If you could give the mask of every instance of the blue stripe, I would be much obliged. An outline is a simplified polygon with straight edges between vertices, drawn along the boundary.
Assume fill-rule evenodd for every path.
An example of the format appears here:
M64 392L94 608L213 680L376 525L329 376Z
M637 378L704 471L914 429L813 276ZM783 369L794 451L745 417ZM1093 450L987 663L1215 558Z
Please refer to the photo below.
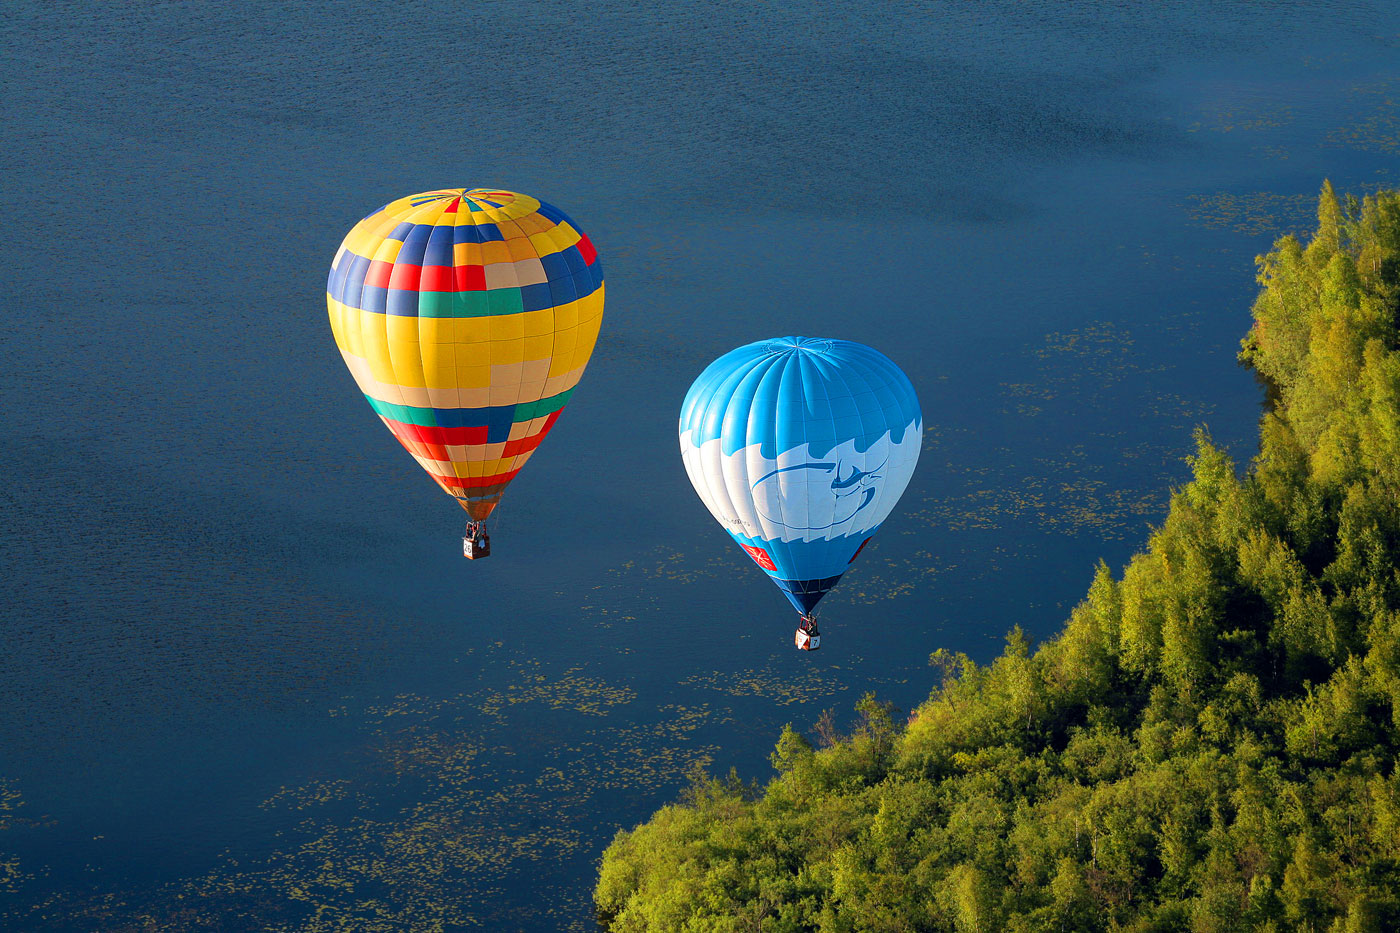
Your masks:
M573 271L566 260L568 250L539 258L547 278L551 280L571 275ZM577 257L578 253L576 248L570 248Z
M422 265L445 266L451 267L455 265L454 252L454 236L455 226L439 225L431 229L423 255Z
M502 241L506 239L496 224L488 223L477 223L475 227L481 242Z
M551 205L541 202L538 213L547 219L557 224L563 222L568 222L572 223L564 213Z
M524 286L520 288L522 306L524 311L534 311L547 309L555 306L551 291L551 283L541 283Z
M371 261L361 256L354 256L347 265L346 275L343 284L343 292L348 302L359 303L365 277Z
M424 253L430 236L435 225L425 224L416 224L409 230L397 255L394 263L405 263L411 265L422 265Z
M857 451L866 451L888 432L893 443L901 442L906 432L922 420L918 399L906 375L884 355L864 345L848 341L791 337L757 342L727 353L704 370L689 390L681 408L680 432L692 432L691 441L698 446L718 438L725 456L756 443L765 457L774 460L781 452L809 443L813 457L823 457L835 446L854 440Z
M346 251L328 276L327 291L331 298L348 307L375 313L410 316L468 317L549 309L590 296L602 286L601 263L597 261L578 275L551 277L549 283L472 292L440 292L367 286L363 284L371 261ZM444 301L435 296L453 296ZM433 309L424 314L420 309Z

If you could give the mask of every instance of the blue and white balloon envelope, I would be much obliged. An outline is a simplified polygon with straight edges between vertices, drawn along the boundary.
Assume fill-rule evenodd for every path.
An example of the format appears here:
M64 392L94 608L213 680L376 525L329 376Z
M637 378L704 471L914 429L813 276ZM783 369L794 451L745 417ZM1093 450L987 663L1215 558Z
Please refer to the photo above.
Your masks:
M909 378L883 354L861 343L832 339L786 337L756 342L728 352L707 367L686 394L679 421L680 447L690 481L714 517L782 590L800 613L809 613L836 582L889 515L911 479L920 451L923 417Z

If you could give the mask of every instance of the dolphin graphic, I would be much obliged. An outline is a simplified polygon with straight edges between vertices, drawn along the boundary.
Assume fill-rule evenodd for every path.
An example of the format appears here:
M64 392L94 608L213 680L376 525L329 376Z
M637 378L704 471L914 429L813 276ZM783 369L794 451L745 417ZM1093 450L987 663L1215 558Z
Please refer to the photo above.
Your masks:
M867 479L872 480L882 477L877 471L883 467L883 463L871 471L861 471L852 464L852 474L846 479L841 481L839 467L837 471L837 479L832 482L831 488L838 500L857 491L861 491L863 495L862 500L853 511L852 514L861 510L873 500L876 490L874 486L865 484Z
M870 470L862 470L852 464L849 475L842 478L844 464L840 462L814 461L772 470L751 483L751 490L761 493L755 497L754 504L759 513L772 522L796 530L823 530L848 521L873 501L877 491L875 481L882 478L883 463ZM780 474L797 470L816 470L833 475L829 489L834 496L833 519L829 524L814 526L801 526L770 516L764 510L765 500L776 498L776 492L762 493L758 488Z

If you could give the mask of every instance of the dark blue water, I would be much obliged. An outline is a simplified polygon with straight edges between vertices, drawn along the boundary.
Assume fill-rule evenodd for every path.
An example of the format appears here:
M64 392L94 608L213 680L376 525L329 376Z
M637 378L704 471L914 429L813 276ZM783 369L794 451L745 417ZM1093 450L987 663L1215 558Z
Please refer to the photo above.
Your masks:
M848 709L867 688L907 709L928 695L927 653L941 646L989 659L1012 624L1046 637L1083 593L1098 559L1121 566L1160 516L1201 423L1243 461L1251 455L1261 392L1234 360L1254 289L1252 259L1281 232L1306 229L1321 179L1357 192L1396 182L1400 140L1400 13L1393 4L855 4L840 9L721 4L686 11L621 4L115 5L11 2L1 26L0 229L1 378L0 927L16 930L587 930L593 866L610 837L676 797L692 762L762 778L778 728ZM325 269L343 233L369 208L412 191L466 185L524 190L564 207L591 234L608 267L609 300L599 349L565 416L504 500L489 562L459 558L460 510L419 471L363 404L336 354L323 309ZM734 345L787 332L848 338L880 347L912 376L929 424L920 468L899 510L823 608L823 651L794 653L787 602L734 548L689 489L675 444L675 414L687 385L707 362Z

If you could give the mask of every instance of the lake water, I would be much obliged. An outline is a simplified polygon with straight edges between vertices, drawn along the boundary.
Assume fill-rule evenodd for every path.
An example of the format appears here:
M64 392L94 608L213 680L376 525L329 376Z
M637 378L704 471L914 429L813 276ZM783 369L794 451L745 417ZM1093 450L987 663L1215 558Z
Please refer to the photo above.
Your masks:
M865 689L908 709L927 696L937 647L990 659L1014 623L1038 638L1054 633L1103 560L1120 567L1162 515L1198 423L1247 461L1262 393L1234 360L1254 290L1252 261L1280 232L1307 229L1322 177L1356 193L1396 182L1400 146L1400 10L1394 3L943 4L576 6L508 1L479 4L7 4L1 35L0 210L3 290L0 539L0 929L29 931L588 930L595 863L611 836L676 797L692 762L761 779L781 724L807 727L828 707L844 722ZM579 391L496 515L491 561L460 558L461 511L422 474L363 403L333 346L322 291L338 240L362 214L395 196L446 186L497 186L538 195L570 212L601 250L610 288L602 338ZM794 652L791 608L711 520L684 477L674 427L683 392L708 361L741 342L794 333L869 342L905 368L921 396L927 426L922 463L899 509L822 608L823 651Z

